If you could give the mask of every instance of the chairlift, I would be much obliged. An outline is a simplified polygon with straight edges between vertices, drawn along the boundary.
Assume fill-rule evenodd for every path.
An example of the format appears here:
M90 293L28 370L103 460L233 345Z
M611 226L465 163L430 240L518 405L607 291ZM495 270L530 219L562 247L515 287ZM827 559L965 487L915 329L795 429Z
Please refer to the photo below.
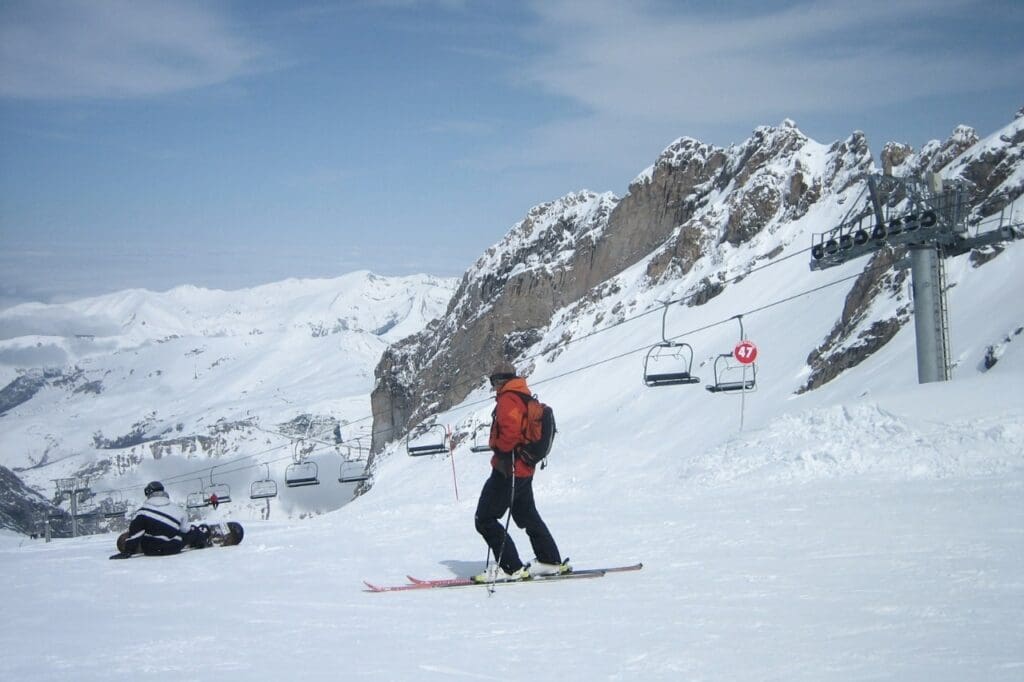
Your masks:
M361 442L361 436L351 439L350 443L345 445L347 453L343 458L340 468L338 482L343 483L359 483L369 479L370 475L366 469L368 461L368 448L364 448ZM355 448L355 456L353 459L353 448Z
M190 509L202 508L209 505L209 498L201 492L196 492L194 493L188 493L186 500L186 507Z
M448 444L449 438L448 428L441 424L434 424L417 436L417 445L412 445L412 431L407 436L407 454L414 457L441 454L446 454L449 450ZM438 429L442 432L440 442L437 441L436 436L429 441L424 438Z
M366 461L369 453L369 447L363 444L363 436L357 436L350 439L345 445L347 453L348 461ZM353 449L355 452L355 456L353 459Z
M287 487L303 487L315 485L319 485L320 481L318 475L318 465L313 461L305 459L305 455L302 451L302 439L294 442L293 453L293 463L287 466L285 470L285 483Z
M363 468L347 473L343 463L338 479L340 483L356 483L368 480L370 476Z
M664 304L662 323L662 341L649 348L644 360L644 384L649 387L694 384L700 382L700 378L692 375L692 365L694 353L693 349L688 343L671 341L667 338L666 329L666 321L669 304L666 300Z
M491 452L491 449L489 445L489 439L490 429L483 430L483 433L487 435L487 437L482 443L479 439L482 430L478 428L474 433L474 439L472 444L470 447L471 452L476 453Z
M217 505L230 502L231 496L230 486L224 483L215 483L213 479L213 471L215 467L211 467L210 472L210 485L204 488L204 493L206 497L211 503L215 499Z
M287 487L301 487L315 485L320 483L318 476L318 467L315 462L308 460L304 460L287 466L285 472L285 482Z
M269 470L269 464L265 463L267 470L267 476L263 479L253 481L250 488L250 499L254 500L263 499L267 499L276 497L278 493L277 485L275 481L271 478Z
M200 479L200 489L195 492L189 493L186 498L186 507L189 509L196 509L205 507L210 505L209 495L206 495L202 487L203 483Z
M102 515L105 518L122 518L126 516L127 508L127 500L123 499L123 498L115 501L112 497L108 499L110 504L103 508Z
M361 460L349 460L342 463L339 473L339 483L356 483L368 480L370 477L365 468L365 461Z
M756 362L748 364L742 364L736 361L732 352L719 354L715 359L714 366L715 383L705 386L708 391L714 393L745 393L754 391L756 387L756 377L757 371ZM740 325L740 342L746 341L742 320L742 314L735 317Z
M732 353L722 353L716 357L714 365L715 383L705 386L708 391L713 393L752 392L756 386L756 364L744 365L735 362Z

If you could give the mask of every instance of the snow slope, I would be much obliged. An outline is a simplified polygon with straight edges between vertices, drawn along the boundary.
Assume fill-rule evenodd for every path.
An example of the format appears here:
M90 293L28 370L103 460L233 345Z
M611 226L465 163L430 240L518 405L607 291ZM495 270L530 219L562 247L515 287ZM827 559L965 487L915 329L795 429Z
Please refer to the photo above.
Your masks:
M399 450L380 461L371 492L333 513L302 521L250 521L241 547L111 563L112 535L49 543L0 537L0 564L3 568L0 676L5 679L293 679L447 680L451 679L560 680L1019 680L1024 669L1024 584L1019 573L1024 552L1024 340L1018 332L1024 311L1014 292L1024 290L1021 246L1016 244L979 271L952 261L950 302L957 369L951 383L916 385L912 329L905 329L872 359L819 390L795 397L805 359L792 351L822 332L815 310L835 307L841 293L831 288L747 317L749 335L760 345L759 391L744 397L745 427L739 430L740 397L711 395L699 386L648 389L640 381L642 353L613 358L659 336L656 314L571 346L554 359L538 359L530 383L557 410L560 432L550 465L534 483L539 505L564 553L580 567L644 561L643 571L572 583L499 586L492 596L483 588L379 594L364 593L361 581L404 582L406 576L468 575L483 568L486 549L472 527L475 497L488 471L487 458L460 446L454 458L407 458ZM699 309L684 309L682 327L695 329L777 300L779 291L747 279ZM730 348L737 331L725 322L689 339L702 348ZM446 419L466 425L490 410L482 392ZM1006 339L998 364L983 372L985 344ZM801 258L777 267L798 279L811 278ZM530 550L520 530L513 535L526 557Z

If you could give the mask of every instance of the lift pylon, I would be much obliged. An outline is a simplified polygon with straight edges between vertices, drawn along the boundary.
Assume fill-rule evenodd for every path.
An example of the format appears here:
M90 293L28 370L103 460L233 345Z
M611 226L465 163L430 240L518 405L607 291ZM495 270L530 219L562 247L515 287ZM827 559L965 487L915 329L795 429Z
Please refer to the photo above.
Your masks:
M1000 216L999 227L973 236L968 234L968 219L970 215L969 183L960 179L942 179L934 174L921 178L895 176L872 173L864 176L869 202L868 206L855 206L840 225L813 237L810 268L816 270L837 266L887 246L908 248L910 256L919 383L949 380L951 376L948 312L943 262L945 258L964 254L973 249L1001 242L1024 238L1022 225L1012 223L1013 217ZM902 194L906 199L901 212L885 210L887 197Z

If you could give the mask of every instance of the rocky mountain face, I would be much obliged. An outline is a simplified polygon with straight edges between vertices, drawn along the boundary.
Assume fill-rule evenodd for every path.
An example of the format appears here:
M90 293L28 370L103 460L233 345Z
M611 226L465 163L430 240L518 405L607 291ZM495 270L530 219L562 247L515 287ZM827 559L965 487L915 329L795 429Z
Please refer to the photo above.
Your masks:
M373 452L434 413L460 403L483 379L496 361L523 359L558 311L563 319L620 290L622 274L642 262L641 286L653 286L701 275L689 288L690 305L698 305L721 293L731 271L723 265L723 255L746 244L760 243L760 260L772 260L793 240L811 240L806 227L793 228L809 211L832 207L841 215L843 203L862 194L865 173L876 169L865 135L858 132L827 147L811 140L789 120L776 127L759 127L745 143L722 149L687 137L674 142L630 184L626 197L582 191L534 208L465 273L445 315L422 332L388 347L375 371ZM972 181L977 219L1001 210L1024 192L1024 131L1020 112L1015 122L983 142L972 129L960 125L946 142L933 141L917 152L905 144L889 143L879 158L886 173L898 175L935 172ZM802 390L817 388L882 347L912 317L902 284L907 273L894 267L905 254L885 248L874 255L863 276L852 285L831 333L808 353L809 377ZM895 313L883 319L871 317L872 304L881 297L896 299ZM886 199L894 208L907 199L894 194ZM818 232L833 225L817 225Z
M593 254L617 201L613 195L578 192L532 209L526 218L514 227L501 243L489 249L464 275L444 316L430 323L424 331L388 347L375 371L376 387L372 395L374 448L402 433L420 406L433 401L448 404L464 396L501 356L514 357L537 341L539 330L549 322L552 311L573 302L586 287L579 281L578 254Z
M28 487L12 471L0 465L0 528L14 531L29 535L41 532L42 521L50 516L62 516L54 523L61 529L60 534L64 533L63 527L69 523L68 518L56 507L36 492Z

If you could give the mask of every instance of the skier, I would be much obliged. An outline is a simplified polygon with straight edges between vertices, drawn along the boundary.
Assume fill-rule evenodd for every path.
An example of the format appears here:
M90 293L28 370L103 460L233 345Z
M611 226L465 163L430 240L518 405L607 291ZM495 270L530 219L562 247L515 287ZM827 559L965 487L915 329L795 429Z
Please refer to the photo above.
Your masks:
M489 582L495 579L508 580L525 580L537 575L551 575L571 571L569 564L563 561L553 538L536 508L532 487L534 467L516 452L523 443L522 426L526 410L525 397L532 395L524 378L519 377L511 363L503 362L496 366L489 377L492 389L496 391L496 406L493 413L489 445L493 452L491 460L492 471L481 492L475 515L475 526L488 545L503 575L492 568L472 578L476 582ZM532 564L524 565L513 541L500 521L511 506L511 518L528 534L536 559Z
M118 548L123 554L134 554L140 552L149 555L165 555L178 553L186 546L197 548L209 546L210 530L204 526L189 526L185 512L180 505L172 503L161 482L153 480L145 488L146 501L133 516L123 542L119 537Z

